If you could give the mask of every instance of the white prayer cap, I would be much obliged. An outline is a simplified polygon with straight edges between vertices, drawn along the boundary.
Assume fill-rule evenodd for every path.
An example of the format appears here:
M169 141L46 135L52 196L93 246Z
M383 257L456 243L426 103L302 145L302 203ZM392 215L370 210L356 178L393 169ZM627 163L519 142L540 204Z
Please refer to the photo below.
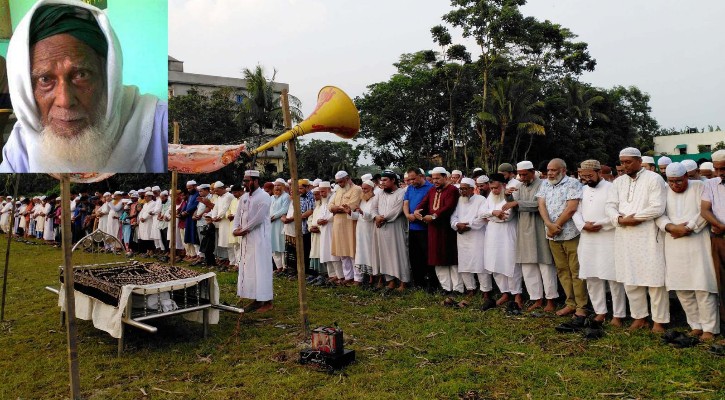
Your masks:
M319 187L316 187L312 189L312 193L315 193L320 191Z
M368 173L363 175L362 174L361 179L363 181L371 181L373 179L373 175Z
M129 197L134 197L138 198L138 196L139 196L137 192L133 190L129 191Z
M318 187L319 185L322 181L321 179L317 178L313 180L312 183L313 186Z
M150 187L146 187L144 190L145 192L152 191L152 188Z
M527 170L534 169L533 163L529 161L522 161L518 163L517 162L516 169L519 170Z
M461 176L463 175L461 171L459 170L453 170L451 173L451 175L457 175Z
M362 185L366 185L372 188L376 187L375 186L374 182L372 182L372 180L367 179L369 180L364 180L362 183Z
M12 199L12 196L6 196L6 199Z
M443 167L435 167L429 172L432 174L439 174L447 176L449 175L449 172Z
M209 189L212 187L208 184L202 184L197 187L200 189Z
M257 177L259 177L260 176L260 172L256 170L247 170L244 172L244 176Z
M112 194L114 195L123 195L123 192L119 191L117 191Z
M140 193L147 191L143 188L140 189L138 189L137 192Z
M168 196L169 194L170 193L166 190L162 191L161 191L160 195L163 196Z
M59 201L63 200L62 199L62 198L63 197L59 196L54 200Z
M698 168L697 164L694 160L688 159L686 159L679 162L686 168L687 172L688 172L696 170Z
M470 186L471 187L475 187L475 181L471 178L466 177L461 180L461 184L466 184Z
M700 166L700 170L714 170L714 166L712 162L703 162Z
M483 169L479 167L476 168L475 167L473 171L474 173L479 171L483 171Z
M660 166L666 166L672 163L672 161L669 157L665 156L661 156L657 161L657 164Z
M686 174L687 170L683 163L675 162L673 162L666 167L666 176L669 177L680 177Z
M223 187L225 186L223 182L219 181L218 181L214 183L214 188L218 188Z
M712 153L711 157L713 162L721 162L725 161L725 150L719 150L713 153Z
M348 173L345 171L338 171L335 175L335 179L337 180L342 179L346 177L348 177Z
M46 198L46 196L41 196L40 199L42 201L44 201Z
M319 187L322 188L331 188L331 185L329 181L322 181L319 183Z
M145 192L144 198L145 197L152 197L155 195L152 192L149 191Z
M484 183L488 183L489 181L489 180L488 176L484 175L482 175L477 178L476 182L479 183L483 184Z
M103 197L110 196L111 196L111 193L109 192L105 192L103 195Z
M121 202L123 204L129 204L133 201L130 199L122 199Z
M619 154L620 157L624 156L635 157L642 157L641 152L637 149L633 147L628 147L626 148L621 150Z
M186 186L190 186L195 185L193 186L197 185L197 182L194 180L189 180L188 182L187 180Z
M642 156L642 163L646 163L651 165L655 165L654 158L650 156Z
M154 186L150 189L153 191L161 191L160 187L158 186Z

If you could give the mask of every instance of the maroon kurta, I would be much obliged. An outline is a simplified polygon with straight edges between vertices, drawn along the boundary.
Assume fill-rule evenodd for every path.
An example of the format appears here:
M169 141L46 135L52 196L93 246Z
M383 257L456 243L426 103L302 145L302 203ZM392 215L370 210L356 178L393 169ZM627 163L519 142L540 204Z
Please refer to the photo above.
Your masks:
M441 189L432 187L420 203L417 208L422 210L422 216L436 214L436 219L432 221L428 224L428 265L435 266L446 266L457 265L457 232L450 227L450 218L456 208L460 194L459 189L450 184Z

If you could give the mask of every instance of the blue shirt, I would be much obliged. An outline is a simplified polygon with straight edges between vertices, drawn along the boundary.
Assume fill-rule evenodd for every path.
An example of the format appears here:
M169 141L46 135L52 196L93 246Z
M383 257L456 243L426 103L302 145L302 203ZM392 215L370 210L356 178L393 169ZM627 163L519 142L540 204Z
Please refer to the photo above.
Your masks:
M303 214L309 210L313 210L315 205L314 195L310 190L304 195L300 197L301 213ZM307 218L302 218L302 233L305 234L309 233L307 223Z
M548 180L543 180L536 197L545 199L546 208L551 221L554 222L559 218L565 209L567 201L581 199L583 194L582 184L578 180L565 176L561 181L553 186ZM562 232L550 240L559 241L563 241L573 239L580 234L580 233L571 217L562 227Z
M424 184L419 187L415 187L414 185L409 185L404 195L403 200L407 200L409 203L409 213L413 214L419 204L429 191L433 184L426 180ZM409 223L409 230L418 231L428 230L427 225L423 222L417 220Z

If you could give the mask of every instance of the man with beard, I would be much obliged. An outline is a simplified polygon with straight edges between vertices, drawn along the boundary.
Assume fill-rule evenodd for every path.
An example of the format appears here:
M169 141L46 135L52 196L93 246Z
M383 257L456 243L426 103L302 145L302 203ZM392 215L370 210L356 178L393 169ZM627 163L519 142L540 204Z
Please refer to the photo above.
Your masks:
M480 288L484 298L484 307L494 301L489 297L492 289L492 275L485 271L483 252L486 250L484 246L486 223L482 216L485 212L486 198L473 193L475 186L473 179L469 178L462 178L460 186L460 194L457 206L451 217L451 226L459 235L457 239L458 263L458 269L460 276L469 295L475 294L477 276L480 284ZM462 302L458 304L464 306L468 303Z
M198 198L199 194L197 190L197 181L191 180L186 183L186 187L188 192L188 199L184 208L180 213L179 217L185 220L184 237L184 242L186 250L186 254L185 261L194 261L196 260L199 248L198 247L200 243L197 230L197 220L193 218L199 203Z
M725 320L725 150L718 150L712 154L713 166L713 171L718 176L707 181L702 196L701 214L711 225L710 231L713 262L718 284L720 308L720 315L721 325ZM721 347L719 351L725 353L725 348Z
M355 234L356 238L354 286L359 286L364 284L371 283L371 279L373 275L372 260L372 248L375 229L375 225L374 221L375 217L372 212L373 198L375 197L374 190L375 184L370 180L364 180L361 185L362 193L360 204L355 210L348 206L344 206L345 210L351 218L357 221ZM364 278L368 278L367 282Z
M624 169L625 174L614 181L606 202L606 213L615 228L615 265L618 281L624 284L630 307L631 316L635 319L629 330L648 328L646 318L649 314L647 299L649 294L654 332L664 332L664 324L669 323L669 298L665 283L665 264L662 234L657 229L654 220L664 213L666 205L666 184L658 173L643 169L640 150L630 147L620 151L620 161Z
M217 181L214 185L214 191L218 197L210 214L211 220L216 226L216 244L219 257L223 266L229 266L234 257L233 250L229 245L229 235L232 230L231 221L226 216L234 196L229 192L227 192L226 187L223 182Z
M558 297L557 284L557 275L546 234L546 229L539 213L538 201L536 196L542 184L542 180L536 176L533 164L529 161L522 161L517 164L516 169L522 185L512 193L513 200L506 203L501 209L504 213L509 210L518 214L517 223L517 231L525 234L517 235L516 248L516 262L521 264L524 282L528 291L530 300L535 302L528 308L528 312L544 306L544 295L546 299L546 305L543 311L552 312L555 308L554 299Z
M14 112L18 120L3 151L3 162L0 166L0 172L165 172L167 163L168 126L167 121L167 104L152 95L140 95L137 87L122 85L122 51L105 12L93 6L77 2L43 0L36 3L17 26L8 48L8 79Z
M285 237L283 231L284 225L281 218L287 214L291 201L291 197L285 190L285 181L282 179L278 179L274 182L273 195L271 201L270 213L271 229L271 243L273 254L273 260L277 271L282 272L285 268L284 258L285 244Z
M332 254L332 249L334 217L329 208L331 185L327 180L319 183L320 197L320 203L315 205L319 218L315 221L320 231L320 263L326 265L330 279L330 283L343 284L344 280L344 275L340 258Z
M403 203L403 212L409 222L409 243L408 250L413 282L415 286L426 289L430 291L437 289L438 283L433 266L429 266L427 257L428 249L428 226L423 222L418 220L414 214L415 210L423 199L433 186L430 182L427 181L424 173L421 169L415 168L409 168L407 172L410 183L405 192Z
M694 160L688 159L684 159L681 163L686 169L689 181L690 180L705 181L705 179L700 176L700 172L697 164Z
M249 170L244 173L243 183L247 193L242 194L233 224L233 234L241 238L241 257L239 261L237 294L240 298L255 299L252 303L246 306L244 310L255 310L260 313L272 310L273 288L273 281L270 220L269 215L271 200L270 196L259 187L259 171Z
M298 183L301 211L302 231L303 247L305 259L305 266L309 273L310 259L311 234L308 229L307 219L311 216L315 207L315 200L313 195L310 190L310 183L308 179L299 179ZM295 236L296 234L294 220L295 222L294 208L291 200L287 214L281 218L283 223L285 224L284 229L286 247L286 260L285 264L287 267L286 271L293 275L297 275L296 241Z
M203 263L207 266L216 266L215 252L215 228L211 220L210 214L214 206L212 201L211 186L208 184L201 184L199 187L199 195L198 199L199 203L194 218L197 222L197 228L200 240L200 245L199 250L203 257L200 256L198 260L191 265L199 265Z
M150 190L145 193L145 202L138 216L139 225L138 226L138 238L141 249L145 254L148 257L152 256L155 247L152 235L153 223L154 217L153 213L156 205L153 194Z
M691 335L698 336L705 341L713 340L714 336L720 332L718 318L717 281L713 264L710 239L706 228L707 222L701 215L701 201L704 184L696 180L688 180L686 168L680 163L674 162L666 168L668 186L666 212L655 221L660 230L665 232L664 246L666 267L665 287L669 290L674 290L686 314L687 321L692 330Z
M617 177L619 177L625 175L624 170L624 166L619 163L619 160L616 166L615 166L617 173Z
M337 187L329 203L328 209L334 215L334 223L332 226L332 246L331 251L334 256L340 257L342 267L342 271L345 285L351 285L354 281L355 237L355 233L356 221L348 217L345 206L355 209L359 206L361 198L362 192L361 188L353 183L347 172L343 171L338 171L335 176Z
M612 174L612 168L606 165L602 165L601 168L601 179L603 179L609 182L611 182L614 180L614 176Z
M574 314L574 323L582 327L586 316L585 308L588 302L587 291L584 283L579 277L579 264L577 252L580 233L572 219L578 207L582 194L581 184L575 179L566 176L566 163L561 159L555 158L550 161L547 167L547 181L543 183L536 196L539 200L539 211L546 227L546 233L557 270L557 275L566 294L566 306L557 312L557 316L564 316Z
M510 301L512 295L519 310L524 306L521 294L522 278L521 266L516 261L516 238L517 234L516 213L512 210L502 211L502 207L506 204L505 191L506 178L501 174L497 173L490 176L490 184L491 192L486 201L486 211L482 216L488 220L484 245L485 250L484 257L484 263L486 271L491 272L502 295L495 304L499 306Z
M708 161L709 162L703 162L700 166L699 168L701 177L705 178L705 180L708 180L714 178L713 168L714 169L713 163Z
M458 170L453 170L451 173L451 184L458 188L460 187L460 183L463 176L462 171Z
M374 217L375 230L373 234L372 259L373 269L381 273L381 282L383 278L388 282L387 290L395 289L397 280L399 284L396 290L401 292L405 290L410 280L410 264L407 252L406 233L407 222L402 211L405 191L398 187L399 178L395 172L388 170L382 172L380 182L383 191L375 196L371 208L371 213Z
M476 194L478 194L482 196L487 198L490 192L489 177L485 175L481 175L476 178Z
M577 212L573 219L581 234L577 250L580 267L579 272L579 278L585 280L597 322L604 322L607 313L606 288L607 284L611 293L613 310L611 324L618 327L622 327L622 321L626 316L626 297L623 284L616 281L616 273L613 255L615 251L614 238L614 228L606 214L605 207L611 183L605 180L600 172L600 163L596 160L587 160L582 162L579 176L585 184Z
M642 167L650 171L655 172L655 165L654 158L650 156L642 156Z
M666 174L665 174L667 166L672 163L672 161L669 157L665 156L661 156L657 161L657 164L659 169L659 173L666 181Z
M457 233L450 228L450 218L457 205L460 191L449 183L448 177L449 173L442 167L435 167L431 172L433 186L417 206L414 214L418 220L428 224L428 265L434 265L436 274L443 290L447 295L454 291L464 293L463 283L459 278L457 263Z

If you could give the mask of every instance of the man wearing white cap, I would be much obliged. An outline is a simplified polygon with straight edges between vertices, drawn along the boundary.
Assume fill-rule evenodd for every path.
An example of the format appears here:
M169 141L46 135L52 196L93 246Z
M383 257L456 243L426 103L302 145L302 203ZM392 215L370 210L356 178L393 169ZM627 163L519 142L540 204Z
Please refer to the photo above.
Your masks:
M489 294L492 289L492 275L485 271L483 252L485 251L484 246L486 223L482 217L486 210L486 200L483 196L474 194L475 182L470 178L462 178L459 189L461 194L457 206L451 217L450 223L452 228L458 233L457 243L458 257L458 271L465 288L470 295L475 294L476 284L475 278L477 275L480 286L480 290L483 294L484 298L490 302ZM467 305L462 301L459 305Z
M442 288L448 295L455 291L463 294L464 287L458 273L457 233L450 228L450 218L457 206L460 193L456 187L450 184L448 177L449 173L442 167L435 167L431 172L433 186L420 202L414 214L418 220L428 224L428 265L433 265Z
M649 156L643 156L641 157L642 161L642 167L650 171L656 172L655 171L655 162L653 157Z
M315 205L314 210L319 217L315 222L319 228L320 262L327 268L328 274L331 283L342 284L345 280L342 264L339 257L332 254L332 252L334 216L329 209L331 197L331 184L327 181L322 181L319 186L320 196L320 203Z
M94 212L97 226L95 229L98 229L106 233L107 233L107 216L109 212L109 202L111 194L110 192L105 192L99 199L99 206L95 208Z
M360 187L363 192L359 206L355 209L348 207L344 207L351 219L357 220L356 229L356 240L354 286L358 286L370 283L374 273L372 266L372 259L373 255L372 250L375 228L374 220L375 216L372 212L373 203L377 202L374 193L375 184L369 179L363 181ZM371 179L372 175L367 174ZM364 278L369 278L365 282Z
M700 165L699 169L701 177L705 178L705 180L713 179L714 175L713 171L714 167L712 162L704 162Z
M138 215L138 235L139 243L142 252L144 252L146 257L152 256L155 248L153 236L154 216L153 214L156 206L156 202L151 191L145 191L145 202L143 205L141 210Z
M712 256L718 284L720 308L720 315L721 325L725 319L725 150L718 150L712 154L713 166L713 170L717 176L707 181L702 196L702 215L711 225L710 229Z
M286 182L281 178L274 181L274 186L270 209L271 233L271 243L273 255L273 260L277 271L282 272L285 268L285 258L284 254L285 250L285 236L283 231L284 225L281 218L287 215L291 201L291 197L286 191Z
M329 204L328 208L334 216L335 221L333 225L332 248L332 254L336 256L340 257L344 275L344 284L351 285L354 281L355 237L355 233L356 221L350 218L347 213L345 207L352 209L358 209L362 195L362 189L353 183L346 171L338 171L335 176L336 182L338 186Z
M0 212L2 214L0 217L0 227L4 233L10 233L10 213L12 212L13 204L12 200L12 196L7 196L7 201L2 208Z
M478 194L484 197L488 197L490 193L490 181L489 177L485 175L482 175L476 178L476 194Z
M108 234L117 238L122 241L121 227L120 218L124 205L121 201L123 193L117 190L112 196L112 200L108 202L108 213L106 217L106 226ZM115 251L112 247L112 243L108 243L106 248Z
M522 234L517 235L516 246L516 262L521 265L524 280L530 299L535 302L529 307L528 312L544 306L544 296L546 300L544 311L552 313L555 309L554 299L558 297L557 284L557 273L546 236L546 228L540 215L536 196L541 186L543 181L535 175L535 169L533 163L529 161L521 161L516 166L517 174L522 185L512 193L513 201L509 201L501 208L503 212L510 210L518 213L517 230Z
M165 248L161 237L159 225L162 205L160 199L161 188L158 186L151 187L151 191L154 197L155 206L152 212L152 234L151 236L154 242L154 246L157 252L163 252Z
M669 157L665 156L661 156L657 161L658 169L659 167L659 172L661 176L665 177L665 171L667 166L672 163L672 161Z
M686 168L680 163L674 162L666 168L668 187L666 212L656 220L656 224L665 234L664 246L666 267L666 286L668 290L675 290L692 329L691 334L707 341L712 340L719 331L717 289L717 281L713 264L710 239L706 228L707 222L701 215L701 201L704 184L699 181L688 180Z
M599 161L595 160L585 160L581 165L579 176L584 185L581 202L573 219L577 227L581 232L579 244L577 249L580 267L579 272L579 278L586 280L587 288L595 314L595 321L604 323L607 312L606 286L608 285L612 300L612 316L611 325L621 327L622 321L626 316L626 296L623 284L617 281L614 259L613 255L615 251L614 232L614 227L605 212L606 201L612 184L604 179Z
M460 187L460 183L463 175L461 170L453 170L450 175L451 184L458 188Z
M686 168L688 179L693 180L698 180L703 181L707 179L701 178L698 167L697 163L693 160L689 159L685 159L680 163Z
M159 192L159 196L157 202L157 208L158 212L155 218L157 221L157 227L161 243L160 249L162 250L162 254L166 252L170 252L170 236L169 232L170 218L170 214L172 207L168 191L164 190Z
M249 170L244 173L243 183L247 192L242 195L233 224L234 236L241 236L241 257L239 264L237 295L242 298L254 299L254 302L244 309L255 309L259 312L265 312L272 309L273 289L273 280L270 220L269 216L271 201L270 196L260 188L260 172L253 170Z
M199 203L194 217L197 221L197 227L200 240L200 247L199 245L200 256L198 260L191 265L199 265L203 263L208 267L217 266L215 255L216 241L216 228L211 220L211 212L214 206L212 200L211 185L207 184L202 184L198 186L199 192Z
M232 229L231 221L226 216L234 196L230 193L226 191L226 187L223 182L217 181L214 185L214 189L215 193L218 197L210 214L211 220L216 228L216 243L217 253L221 259L221 266L229 266L230 262L235 260L233 247L229 247L229 236Z
M621 150L619 158L625 174L615 180L609 193L606 205L606 213L615 227L615 265L618 281L624 284L630 306L631 315L635 320L630 327L630 331L649 327L645 317L649 316L647 300L648 293L650 298L652 319L654 323L653 332L664 332L664 325L670 320L668 291L665 286L665 264L662 234L656 228L655 219L663 214L666 206L667 186L660 175L641 167L642 160L640 151L632 147Z
M185 206L183 210L181 210L179 217L185 219L184 242L186 250L186 254L185 261L194 261L197 259L198 251L198 247L200 243L197 230L197 220L193 218L199 203L198 198L199 194L197 190L197 183L195 180L191 180L186 183L186 187L188 192L188 198Z

